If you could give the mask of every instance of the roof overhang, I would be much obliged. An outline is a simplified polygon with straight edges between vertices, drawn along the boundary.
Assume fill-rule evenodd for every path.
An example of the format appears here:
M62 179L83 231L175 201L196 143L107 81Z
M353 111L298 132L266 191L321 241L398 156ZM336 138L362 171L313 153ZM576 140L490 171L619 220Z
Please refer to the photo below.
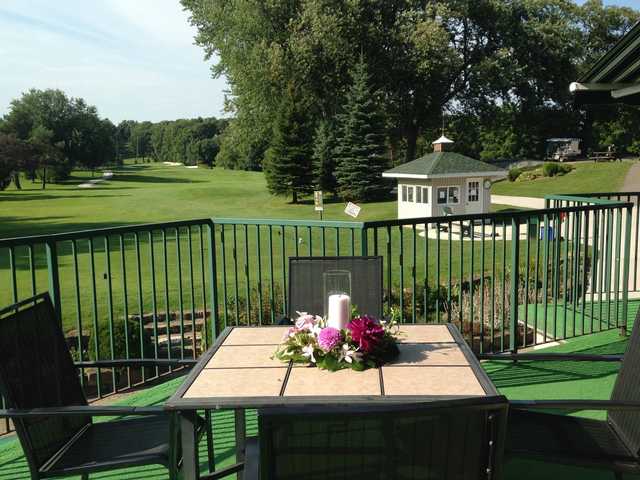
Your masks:
M622 103L634 105L640 105L640 22L638 22L584 75L578 81L571 83L569 90L574 96L576 104L607 104Z
M432 175L396 173L390 172L385 172L381 175L386 178L397 178L418 179L429 180L433 179L450 178L484 177L506 177L507 172L503 171L495 171L493 172L473 172L449 174L440 174Z
M590 83L574 82L570 84L569 90L574 96L576 103L581 104L601 104L624 103L635 105L640 104L640 83Z

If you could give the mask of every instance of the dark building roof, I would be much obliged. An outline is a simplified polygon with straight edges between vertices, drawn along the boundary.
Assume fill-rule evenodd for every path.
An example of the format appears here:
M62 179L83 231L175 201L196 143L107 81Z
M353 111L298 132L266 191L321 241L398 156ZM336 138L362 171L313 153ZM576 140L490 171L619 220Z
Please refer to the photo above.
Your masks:
M577 104L603 104L622 103L640 105L640 22L638 22L584 75L577 81L570 84L570 90L573 94Z
M422 178L443 177L460 176L468 174L482 176L493 176L504 175L505 171L501 168L454 152L448 152L433 152L417 159L398 166L384 172L382 176L389 177L407 177Z

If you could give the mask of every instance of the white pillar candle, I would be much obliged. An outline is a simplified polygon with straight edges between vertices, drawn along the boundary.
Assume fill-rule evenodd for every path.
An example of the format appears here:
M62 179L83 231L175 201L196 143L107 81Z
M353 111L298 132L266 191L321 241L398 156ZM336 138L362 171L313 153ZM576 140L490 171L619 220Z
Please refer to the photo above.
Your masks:
M350 320L350 314L351 308L349 296L344 294L331 294L328 299L328 311L327 326L341 330L346 328L346 326Z

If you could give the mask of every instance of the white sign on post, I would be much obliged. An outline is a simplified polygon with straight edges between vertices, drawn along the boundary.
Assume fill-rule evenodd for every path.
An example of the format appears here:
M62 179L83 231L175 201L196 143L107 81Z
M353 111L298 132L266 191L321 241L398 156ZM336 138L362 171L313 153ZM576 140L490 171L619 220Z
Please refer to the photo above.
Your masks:
M362 208L352 202L348 202L344 211L346 214L352 217L356 218L359 214Z
M323 203L323 192L321 191L314 191L314 207L315 211L320 211L320 212L324 210Z

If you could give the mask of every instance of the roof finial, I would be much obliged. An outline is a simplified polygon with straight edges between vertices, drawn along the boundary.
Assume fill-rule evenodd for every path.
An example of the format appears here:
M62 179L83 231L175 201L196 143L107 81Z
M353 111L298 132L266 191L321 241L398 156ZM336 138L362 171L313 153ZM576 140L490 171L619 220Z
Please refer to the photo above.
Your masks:
M442 123L441 136L444 137L445 135L445 119L444 112L442 112Z

